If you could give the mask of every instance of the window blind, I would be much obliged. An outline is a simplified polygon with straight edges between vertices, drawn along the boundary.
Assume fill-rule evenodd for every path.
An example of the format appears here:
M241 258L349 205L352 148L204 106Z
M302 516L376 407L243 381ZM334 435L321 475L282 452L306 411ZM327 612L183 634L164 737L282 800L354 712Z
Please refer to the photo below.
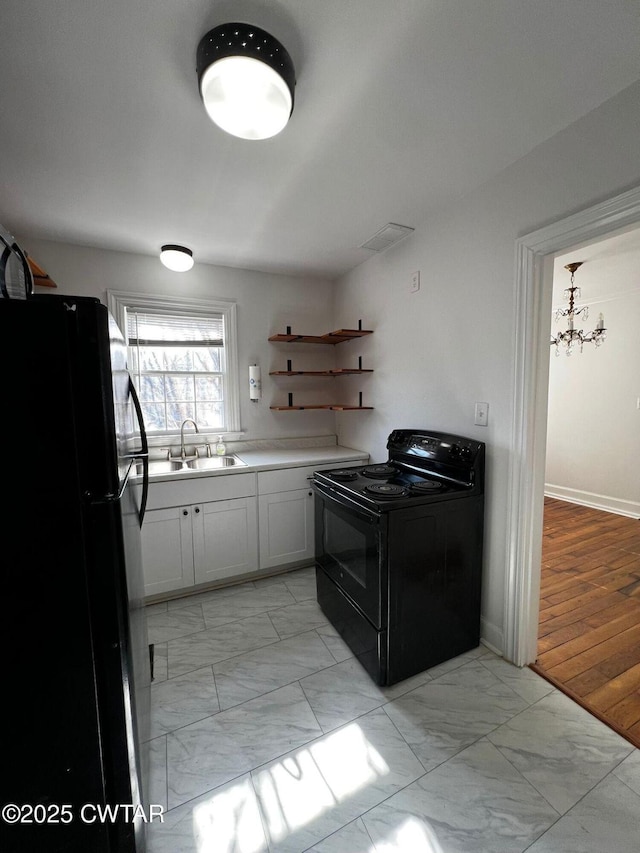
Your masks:
M196 316L160 314L130 310L127 313L127 328L128 342L130 346L195 346L224 347L224 320L222 316Z

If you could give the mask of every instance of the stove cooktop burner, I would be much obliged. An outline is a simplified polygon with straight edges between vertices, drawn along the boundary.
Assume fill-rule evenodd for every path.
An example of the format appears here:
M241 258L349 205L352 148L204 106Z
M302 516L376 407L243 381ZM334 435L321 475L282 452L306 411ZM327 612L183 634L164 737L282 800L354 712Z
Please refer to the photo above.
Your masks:
M438 491L442 489L442 483L434 480L427 480L429 479L411 484L410 489L411 493L424 494L430 494Z
M357 479L357 475L356 471L348 469L340 469L330 472L330 476L334 479L341 482L352 481Z
M391 498L404 497L409 494L408 490L398 485L387 483L382 483L378 484L372 484L365 486L364 491L367 493L380 498Z
M316 491L321 499L334 499L344 503L344 507L357 506L379 514L417 508L427 504L444 502L466 496L482 495L482 483L484 468L484 444L460 437L442 433L428 433L424 431L396 430L389 436L387 447L390 451L388 459L379 462L371 461L355 468L350 467L316 471L313 478Z
M392 476L396 473L396 469L392 466L387 464L376 465L367 467L362 470L362 474L367 477L384 479L388 477Z

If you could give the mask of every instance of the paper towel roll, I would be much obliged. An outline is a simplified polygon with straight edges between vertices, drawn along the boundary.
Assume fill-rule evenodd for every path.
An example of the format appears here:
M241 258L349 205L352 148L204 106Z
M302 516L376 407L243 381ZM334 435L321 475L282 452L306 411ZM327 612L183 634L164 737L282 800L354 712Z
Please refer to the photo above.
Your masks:
M249 370L249 387L250 399L255 402L261 398L261 376L260 367L256 365L250 365Z

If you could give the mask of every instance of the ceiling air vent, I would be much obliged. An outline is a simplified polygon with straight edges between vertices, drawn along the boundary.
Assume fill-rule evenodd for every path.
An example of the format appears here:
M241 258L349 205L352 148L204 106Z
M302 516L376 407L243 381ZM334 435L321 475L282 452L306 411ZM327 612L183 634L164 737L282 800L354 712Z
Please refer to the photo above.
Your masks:
M389 223L382 228L368 240L359 246L362 248L368 249L376 252L380 252L412 233L415 229L410 227L392 223Z

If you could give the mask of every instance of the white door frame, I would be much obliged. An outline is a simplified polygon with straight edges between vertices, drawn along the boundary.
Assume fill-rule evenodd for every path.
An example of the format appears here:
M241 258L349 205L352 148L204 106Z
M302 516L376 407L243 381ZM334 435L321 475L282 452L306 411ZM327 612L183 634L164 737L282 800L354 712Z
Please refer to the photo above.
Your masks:
M591 241L640 222L640 186L522 237L516 241L515 327L513 387L514 391L507 528L507 562L504 623L504 657L520 667L536 661L537 645L545 461L553 256L578 244Z

